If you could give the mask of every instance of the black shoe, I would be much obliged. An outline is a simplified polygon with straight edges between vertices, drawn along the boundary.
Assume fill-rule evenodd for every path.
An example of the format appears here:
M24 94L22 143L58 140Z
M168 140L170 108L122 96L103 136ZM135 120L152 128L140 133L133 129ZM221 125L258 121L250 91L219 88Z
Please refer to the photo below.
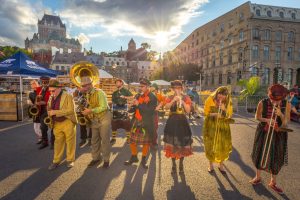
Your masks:
M91 167L99 163L101 161L99 160L92 160L88 165L88 167Z
M41 144L42 142L42 140L40 140L35 144Z
M137 163L139 161L137 157L138 156L131 156L129 160L127 162L126 160L124 164L127 165L132 165L133 163Z
M148 167L146 163L147 163L146 158L144 155L142 158L141 164L144 169L148 169Z
M108 168L109 166L109 161L105 161L103 165L103 168Z
M88 141L87 143L87 140L83 139L85 140L81 140L80 144L79 142L79 147L82 148L87 145Z
M49 146L48 143L49 142L42 142L41 146L39 148L40 150L45 148Z
M113 145L116 143L116 138L115 140L114 138L110 140L110 144Z

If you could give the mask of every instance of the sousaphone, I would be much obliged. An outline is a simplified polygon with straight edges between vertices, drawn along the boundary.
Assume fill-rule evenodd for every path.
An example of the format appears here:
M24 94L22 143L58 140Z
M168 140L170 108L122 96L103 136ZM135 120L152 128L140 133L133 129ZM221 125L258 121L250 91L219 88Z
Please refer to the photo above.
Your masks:
M72 67L70 71L70 78L73 84L77 86L77 87L81 87L81 77L88 76L92 78L92 84L95 86L99 81L99 71L97 67L93 64L89 62L85 61L82 61L75 63Z

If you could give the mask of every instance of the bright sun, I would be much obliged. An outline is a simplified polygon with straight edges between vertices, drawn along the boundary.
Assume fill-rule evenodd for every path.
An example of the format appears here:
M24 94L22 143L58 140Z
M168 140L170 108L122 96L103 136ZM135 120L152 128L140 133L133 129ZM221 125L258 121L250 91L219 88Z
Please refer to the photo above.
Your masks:
M157 44L158 45L161 47L165 46L168 42L168 36L167 32L159 31L161 32L156 32L155 36L154 37L155 41Z

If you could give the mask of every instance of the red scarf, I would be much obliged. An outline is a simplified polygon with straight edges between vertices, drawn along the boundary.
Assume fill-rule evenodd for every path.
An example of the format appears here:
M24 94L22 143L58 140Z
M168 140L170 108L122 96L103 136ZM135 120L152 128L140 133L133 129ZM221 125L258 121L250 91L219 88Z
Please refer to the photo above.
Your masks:
M149 96L148 96L150 92L149 93L149 89L148 91L143 94L144 95L139 96L139 98L137 99L139 103L139 104L143 104L143 103L147 104L151 101L150 100ZM142 114L141 116L140 111L137 107L135 114L135 118L139 121L143 120L142 119Z

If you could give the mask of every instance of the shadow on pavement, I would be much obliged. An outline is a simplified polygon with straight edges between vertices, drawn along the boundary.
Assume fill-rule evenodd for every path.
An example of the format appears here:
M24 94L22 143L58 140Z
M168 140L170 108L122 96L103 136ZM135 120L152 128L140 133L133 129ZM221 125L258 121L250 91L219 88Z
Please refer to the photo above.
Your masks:
M167 199L170 200L180 200L185 199L190 200L194 200L196 199L195 195L192 191L190 187L186 183L185 176L184 174L180 174L180 176L181 182L178 181L178 175L176 174L172 175L171 175L174 181L174 185L172 186L170 190L167 191Z

